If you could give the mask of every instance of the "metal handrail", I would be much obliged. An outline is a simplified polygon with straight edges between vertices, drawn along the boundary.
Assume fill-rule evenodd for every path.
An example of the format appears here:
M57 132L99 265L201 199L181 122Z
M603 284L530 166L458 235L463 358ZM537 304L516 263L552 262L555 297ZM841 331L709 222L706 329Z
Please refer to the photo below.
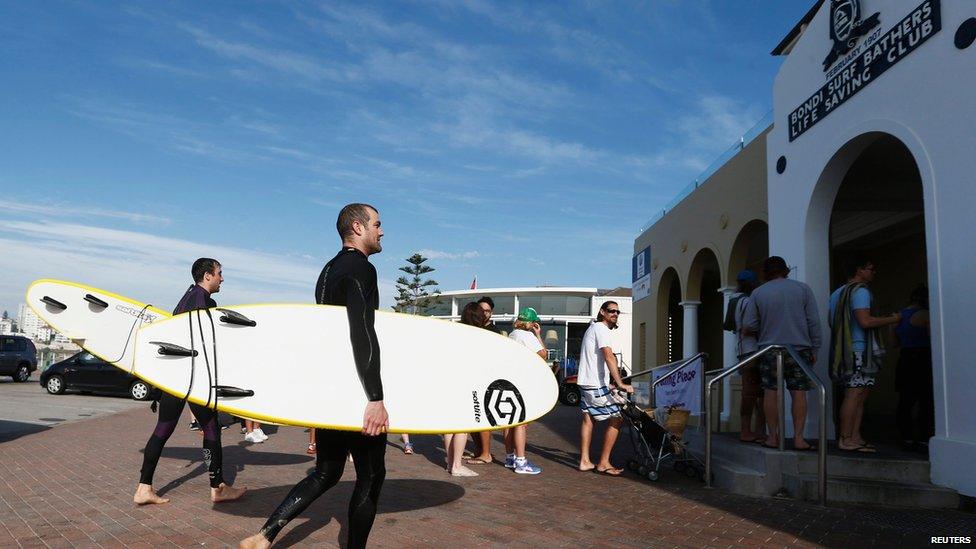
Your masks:
M706 487L712 487L711 470L711 440L712 430L707 422L711 411L711 392L714 384L771 351L777 351L776 370L778 394L777 403L779 415L779 443L778 448L781 452L785 447L785 393L783 383L783 351L789 353L805 373L816 385L820 393L819 439L818 446L818 489L820 506L826 505L826 398L826 388L819 378L799 355L791 345L770 345L744 359L732 367L713 371L707 373L721 372L705 384L705 406L708 411L705 418L706 431L705 442L705 473Z

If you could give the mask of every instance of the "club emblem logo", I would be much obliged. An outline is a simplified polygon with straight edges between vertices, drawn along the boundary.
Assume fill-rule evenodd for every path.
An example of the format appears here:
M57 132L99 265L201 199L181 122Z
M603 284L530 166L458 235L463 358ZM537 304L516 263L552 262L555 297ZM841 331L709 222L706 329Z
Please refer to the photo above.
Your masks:
M830 11L829 32L833 45L823 64L824 72L839 58L846 54L856 43L858 39L872 29L880 24L879 19L880 12L875 13L865 20L861 21L859 0L831 0Z
M509 425L525 422L525 405L522 396L513 383L503 379L499 379L492 382L485 391L484 401L486 418L491 426Z

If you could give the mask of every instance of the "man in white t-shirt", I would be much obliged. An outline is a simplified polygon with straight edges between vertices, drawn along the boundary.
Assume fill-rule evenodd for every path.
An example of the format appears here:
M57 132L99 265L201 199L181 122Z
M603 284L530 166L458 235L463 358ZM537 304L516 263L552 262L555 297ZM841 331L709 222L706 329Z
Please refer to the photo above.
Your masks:
M619 407L610 396L611 381L616 388L631 393L635 390L632 386L622 382L616 357L611 346L611 330L616 328L620 312L618 303L608 300L601 307L596 321L592 323L583 336L577 382L581 395L580 406L583 413L581 428L581 453L579 467L579 471L592 471L617 477L624 471L611 465L610 454L618 436L622 420ZM595 464L590 460L589 451L594 421L609 420L599 461Z
M536 311L529 306L521 310L514 324L513 329L509 337L517 341L536 353L544 360L548 360L548 352L541 337L541 331L540 320ZM506 450L505 466L517 473L533 475L541 473L541 468L529 462L525 456L525 450L527 434L527 426L523 424L503 431Z

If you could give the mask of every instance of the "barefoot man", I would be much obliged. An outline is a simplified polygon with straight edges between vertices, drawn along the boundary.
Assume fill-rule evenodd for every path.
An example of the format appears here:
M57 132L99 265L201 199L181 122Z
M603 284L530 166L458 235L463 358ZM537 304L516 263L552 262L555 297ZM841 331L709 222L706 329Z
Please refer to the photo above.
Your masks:
M144 449L144 459L139 483L133 499L138 505L167 503L169 499L158 496L152 486L153 476L164 445L175 429L184 408L185 400L164 392L159 401L157 424ZM235 500L243 495L247 488L235 488L225 483L222 474L222 457L221 430L215 410L190 402L190 409L203 431L203 453L208 472L211 490L210 496L213 503ZM221 264L213 258L199 258L193 264L191 270L194 284L190 286L173 311L175 315L195 310L213 308L217 305L210 295L218 292L223 281Z
M296 517L316 499L337 483L342 475L348 453L352 454L356 472L356 481L349 507L348 548L365 547L375 516L380 490L385 477L385 452L389 422L383 399L383 390L380 373L380 351L374 327L374 315L379 303L376 269L368 262L368 256L381 251L380 239L383 235L378 210L366 204L349 204L342 209L337 219L337 229L342 240L342 249L322 270L316 286L316 303L346 307L354 360L367 402L365 407L362 430L357 432L316 428L316 465L314 471L295 486L269 518L260 532L240 542L241 548L267 548L289 521Z

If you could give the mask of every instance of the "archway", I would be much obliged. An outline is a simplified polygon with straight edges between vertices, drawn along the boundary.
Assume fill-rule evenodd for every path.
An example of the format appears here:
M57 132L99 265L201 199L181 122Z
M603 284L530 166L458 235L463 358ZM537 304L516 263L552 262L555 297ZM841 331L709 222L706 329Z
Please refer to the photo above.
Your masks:
M916 161L907 147L895 137L880 132L862 136L857 143L858 148L840 182L830 212L829 237L829 289L833 290L846 282L843 265L854 255L869 257L878 270L871 286L873 314L882 316L905 308L913 289L927 282L927 259L924 218L923 185ZM899 352L888 330L881 330L882 342L888 350L880 373L866 405L863 431L868 439L893 443L900 440L894 416L898 398L895 375ZM835 408L841 399L834 398Z
M728 273L729 285L734 287L737 274L743 270L748 269L760 275L762 263L769 254L769 244L768 225L765 221L756 219L745 224L740 230L734 242L730 255Z
M687 285L687 299L691 302L699 302L697 318L697 350L708 354L707 364L711 367L723 367L723 334L722 325L724 314L724 298L721 292L722 278L720 264L714 252L708 248L703 248L696 255L692 262Z
M682 296L680 279L674 267L669 267L662 274L658 285L657 296L657 326L656 365L671 362L681 358L683 343L683 313L680 304Z

